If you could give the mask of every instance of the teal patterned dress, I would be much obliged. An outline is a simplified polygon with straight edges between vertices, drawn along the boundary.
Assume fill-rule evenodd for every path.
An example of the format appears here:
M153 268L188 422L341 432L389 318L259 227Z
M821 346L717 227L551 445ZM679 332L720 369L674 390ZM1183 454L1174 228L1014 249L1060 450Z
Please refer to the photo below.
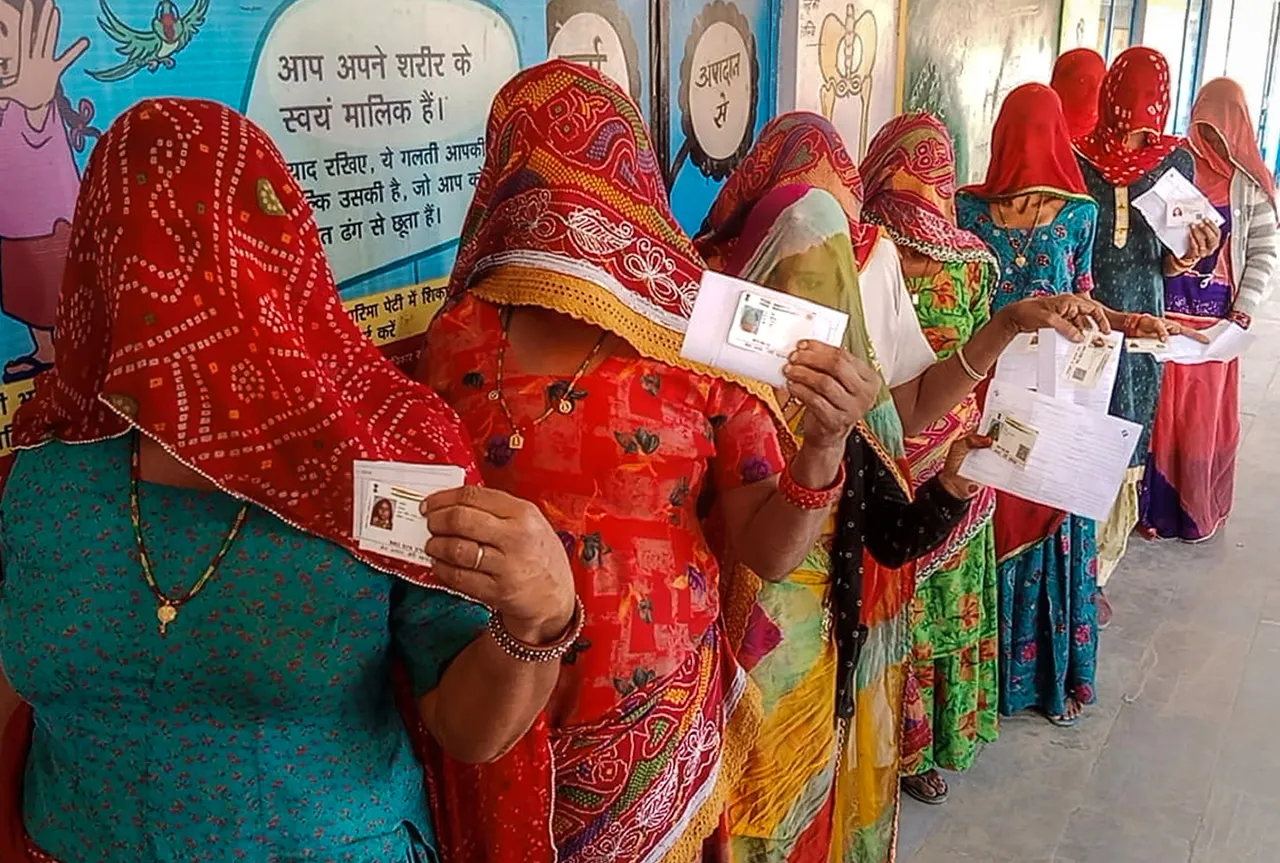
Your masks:
M1099 212L1093 258L1094 298L1117 311L1164 316L1163 246L1153 230L1131 203L1150 189L1169 170L1177 170L1189 180L1194 180L1194 158L1187 150L1179 148L1169 155L1164 162L1127 189L1127 236L1116 225L1124 226L1125 214L1117 210L1117 191L1092 164L1078 157L1089 195L1098 203ZM1162 378L1161 365L1151 356L1126 353L1122 355L1110 413L1143 425L1143 433L1132 459L1131 467L1145 466Z
M24 823L36 846L62 863L185 863L189 861L423 863L436 859L421 770L393 698L389 674L393 652L403 658L418 695L435 687L447 663L478 635L488 618L483 608L440 592L414 587L367 567L333 544L296 530L257 508L207 587L183 609L164 637L158 632L155 601L141 573L129 513L130 441L124 438L80 447L55 444L19 454L4 493L0 531L0 660L15 689L34 707L35 730L25 778ZM213 558L240 507L224 493L141 484L144 534L161 588L185 590Z
M1027 547L1008 552L999 562L999 663L1000 711L1006 716L1031 707L1055 717L1066 713L1069 698L1081 704L1094 703L1098 640L1096 603L1098 562L1096 521L1068 515L1055 533ZM1001 271L992 299L992 312L1027 297L1092 291L1091 262L1098 211L1094 202L1077 200L1067 201L1050 224L1030 230L1007 228L995 223L988 203L962 192L957 196L958 224L982 238L1000 262ZM1002 511L997 501L997 521Z

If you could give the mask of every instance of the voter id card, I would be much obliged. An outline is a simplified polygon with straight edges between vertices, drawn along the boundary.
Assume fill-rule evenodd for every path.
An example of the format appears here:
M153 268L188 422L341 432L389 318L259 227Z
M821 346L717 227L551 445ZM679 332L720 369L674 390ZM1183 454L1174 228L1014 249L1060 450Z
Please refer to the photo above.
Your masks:
M1106 335L1094 330L1086 333L1084 340L1073 347L1067 361L1064 376L1068 382L1078 387L1091 388L1096 387L1113 355L1119 348L1122 338L1119 333Z
M415 564L428 565L432 562L425 549L430 533L426 519L421 510L421 502L434 493L465 484L465 471L462 467L447 465L421 465L392 462L357 461L354 468L353 505L353 533L359 548Z
M1167 212L1167 223L1174 227L1189 227L1202 221L1211 221L1213 217L1207 209L1205 202L1193 200L1175 200L1168 203Z
M986 435L992 439L992 451L1018 467L1025 468L1039 435L1037 431L1013 417L1003 413L995 413L989 423Z
M751 291L743 291L740 296L727 339L730 345L785 360L794 350L798 341L811 336L817 317L816 313L797 304L789 303L783 298L768 297Z

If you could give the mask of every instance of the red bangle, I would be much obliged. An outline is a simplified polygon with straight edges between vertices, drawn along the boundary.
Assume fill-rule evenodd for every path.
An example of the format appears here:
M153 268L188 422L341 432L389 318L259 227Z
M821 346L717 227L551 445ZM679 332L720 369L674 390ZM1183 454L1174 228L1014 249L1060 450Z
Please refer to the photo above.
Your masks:
M1137 324L1140 322L1142 315L1137 313L1129 313L1124 317L1121 328L1122 331L1125 336L1133 337L1137 335Z
M827 488L820 490L813 490L799 484L792 475L790 463L783 471L779 480L779 490L788 503L798 509L812 511L827 509L838 501L842 493L846 478L846 471L842 461L834 480Z

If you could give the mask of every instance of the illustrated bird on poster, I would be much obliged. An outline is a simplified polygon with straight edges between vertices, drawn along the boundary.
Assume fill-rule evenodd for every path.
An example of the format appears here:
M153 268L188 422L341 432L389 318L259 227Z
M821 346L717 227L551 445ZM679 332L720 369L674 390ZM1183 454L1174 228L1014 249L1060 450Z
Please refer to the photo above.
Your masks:
M184 15L173 0L159 0L150 28L146 30L134 29L126 24L111 10L106 0L99 0L101 13L98 21L101 28L117 45L116 51L126 58L125 62L107 69L87 73L96 80L106 82L122 81L144 70L154 73L161 68L172 69L176 64L175 55L187 47L205 23L211 0L196 0Z

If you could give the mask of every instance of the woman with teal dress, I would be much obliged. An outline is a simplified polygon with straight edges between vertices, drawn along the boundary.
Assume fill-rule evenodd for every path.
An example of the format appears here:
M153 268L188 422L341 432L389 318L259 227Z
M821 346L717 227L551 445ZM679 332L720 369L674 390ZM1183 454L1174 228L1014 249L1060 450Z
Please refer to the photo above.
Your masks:
M1099 211L1093 257L1094 296L1105 305L1127 314L1164 316L1164 278L1193 270L1201 259L1219 248L1219 228L1207 222L1195 226L1186 259L1175 259L1132 203L1169 171L1177 171L1189 181L1194 180L1194 160L1180 138L1163 134L1170 111L1170 70L1162 54L1148 47L1133 47L1119 56L1105 78L1099 100L1099 119L1095 130L1075 143L1087 193L1098 203ZM1151 355L1124 353L1121 362L1110 413L1141 424L1144 430L1133 456L1129 473L1110 517L1099 531L1099 589L1103 589L1124 555L1128 540L1139 519L1139 499L1162 380L1161 366ZM1110 617L1110 606L1102 599L1104 622Z
M998 734L997 633L997 572L992 521L995 492L984 487L975 497L966 516L939 548L916 562L917 587L912 605L913 664L933 742L904 755L902 786L908 794L930 805L945 802L948 787L937 768L962 771L971 767L981 744L994 742ZM898 248L913 308L938 360L946 360L990 320L990 290L997 262L979 238L955 225L955 152L947 129L932 115L913 114L895 118L874 137L861 167L867 191L864 213L867 220L884 228ZM943 468L952 445L977 431L981 413L973 393L906 443L906 456L914 486L926 482Z
M444 466L474 482L474 458L456 419L435 393L407 381L363 337L340 304L310 209L269 138L245 118L216 103L162 98L141 103L123 114L93 152L80 197L59 313L57 361L14 420L17 454L0 508L0 702L5 733L0 768L0 858L7 863L155 863L162 861L435 861L435 836L415 735L425 729L447 752L469 760L494 759L529 728L556 683L556 661L575 639L580 619L563 546L533 505L498 492L467 485L416 501L399 491L397 520L423 513L435 538L394 558L362 548L354 525L370 523L375 505L352 505L356 460Z
M996 511L996 549L999 560L999 648L1000 710L1005 716L1029 708L1039 708L1056 724L1074 723L1085 705L1093 702L1097 642L1095 597L1096 559L1095 523L999 494ZM1092 292L1091 257L1098 207L1084 194L1084 183L1074 159L1059 96L1046 86L1031 84L1013 90L1005 101L993 132L992 157L985 184L962 189L957 198L960 225L980 236L999 260L999 273L992 301L995 310L1029 296Z

